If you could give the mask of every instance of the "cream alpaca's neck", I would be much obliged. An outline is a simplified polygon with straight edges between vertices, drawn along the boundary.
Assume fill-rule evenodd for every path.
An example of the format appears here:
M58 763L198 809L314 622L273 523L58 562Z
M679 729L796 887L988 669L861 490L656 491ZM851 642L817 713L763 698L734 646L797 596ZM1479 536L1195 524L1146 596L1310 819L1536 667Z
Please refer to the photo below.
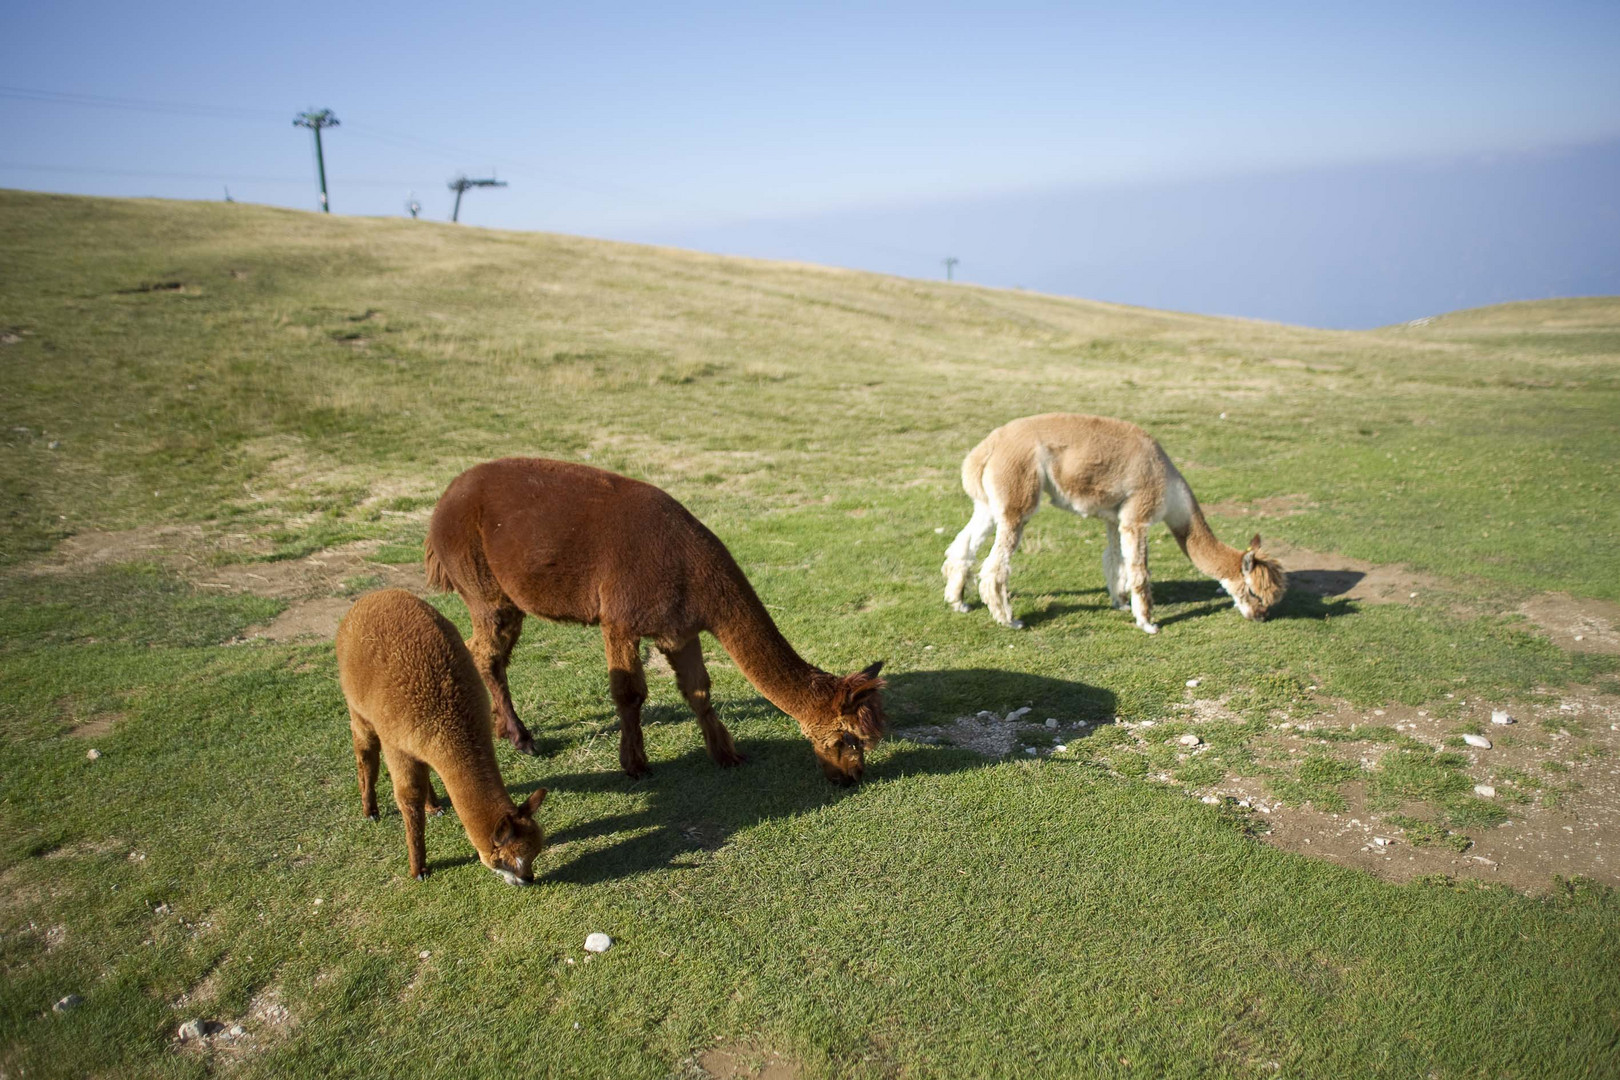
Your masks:
M1175 521L1166 515L1166 522L1184 552L1200 571L1222 582L1241 581L1243 551L1224 544L1211 531L1196 498L1181 480L1184 489L1188 510L1185 521Z
M444 784L451 803L470 839L482 856L493 849L491 838L497 826L515 807L507 793L491 749L486 758L451 765L448 761L443 769L434 766Z
M756 689L775 705L802 725L826 704L826 694L818 692L819 685L830 677L800 657L783 636L747 580L737 570L715 611L709 629Z

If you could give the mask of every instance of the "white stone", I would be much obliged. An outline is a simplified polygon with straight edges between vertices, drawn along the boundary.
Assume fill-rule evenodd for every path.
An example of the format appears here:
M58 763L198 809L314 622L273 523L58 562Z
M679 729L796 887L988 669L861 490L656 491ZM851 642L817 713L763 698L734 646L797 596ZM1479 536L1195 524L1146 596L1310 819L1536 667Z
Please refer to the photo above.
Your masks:
M418 955L419 960L428 960L432 955L430 951L426 950L421 950Z
M1200 685L1201 680L1197 678L1187 679L1185 685L1189 688L1195 688Z
M1202 797L1201 802L1208 805L1217 805L1221 802L1220 798L1214 795L1207 795Z
M97 761L102 755L101 750L93 748L88 750L86 756L89 761Z
M1469 733L1462 736L1467 745L1482 749L1491 749L1492 745L1491 741L1483 736Z
M1389 846L1392 842L1391 839L1383 837L1374 837L1372 841L1374 845L1381 847Z
M945 531L945 527L934 527L934 534L943 534Z
M1493 710L1491 717L1491 723L1499 725L1510 725L1516 722L1514 719L1506 710Z
M1006 717L1009 722L1018 720L1033 711L1028 705L1011 711Z
M1025 752L1029 755L1038 755L1038 749L1034 747L1028 747Z
M1578 642L1584 641L1584 635L1578 634L1574 636L1574 640Z
M585 951L593 953L603 953L612 947L613 943L611 938L604 933L596 932L587 936L584 945Z
M246 1034L245 1028L240 1024L233 1024L229 1029L227 1034L233 1039L240 1038Z
M1049 729L1055 729L1059 727L1059 721L1055 718L1047 718L1044 723L1044 726Z
M1490 785L1481 783L1474 786L1473 790L1477 795L1488 798L1492 798L1496 796L1496 791L1494 787Z
M1417 598L1418 594L1417 592L1412 592L1409 594L1409 598Z
M1058 744L1053 747L1054 752L1059 753L1064 753L1068 751L1068 748L1066 744Z
M976 719L985 722L991 722L1000 719L995 713L985 710L976 714Z
M213 1021L194 1019L181 1024L177 1032L177 1039L181 1042L187 1042L201 1040L221 1029L223 1025Z
M53 1007L53 1011L58 1012L66 1012L76 1007L81 1003L82 999L78 994L68 994L54 1003Z
M1202 740L1198 735L1189 732L1180 737L1179 742L1182 746L1191 747L1195 747L1201 744Z

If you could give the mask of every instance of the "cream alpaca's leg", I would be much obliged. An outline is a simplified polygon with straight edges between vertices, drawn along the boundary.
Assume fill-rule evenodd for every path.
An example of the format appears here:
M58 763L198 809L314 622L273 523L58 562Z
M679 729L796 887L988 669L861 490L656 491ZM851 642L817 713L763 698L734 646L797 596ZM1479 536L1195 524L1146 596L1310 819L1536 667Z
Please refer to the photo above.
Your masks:
M1120 525L1120 536L1125 557L1132 612L1139 628L1150 634L1156 634L1159 628L1152 620L1152 608L1151 587L1147 564L1148 546L1147 527L1139 525Z
M945 579L945 602L957 612L968 612L970 607L964 600L966 581L977 553L994 527L994 517L988 505L975 503L974 512L969 522L949 546L942 569Z
M980 571L979 582L980 596L997 622L1012 629L1023 629L1024 623L1013 618L1008 591L1011 555L1017 550L1024 524L1003 519L997 526L995 542Z
M1130 589L1125 561L1122 554L1119 526L1116 521L1108 521L1107 526L1107 539L1102 558L1105 582L1110 598L1111 606L1116 609L1123 609L1128 605Z

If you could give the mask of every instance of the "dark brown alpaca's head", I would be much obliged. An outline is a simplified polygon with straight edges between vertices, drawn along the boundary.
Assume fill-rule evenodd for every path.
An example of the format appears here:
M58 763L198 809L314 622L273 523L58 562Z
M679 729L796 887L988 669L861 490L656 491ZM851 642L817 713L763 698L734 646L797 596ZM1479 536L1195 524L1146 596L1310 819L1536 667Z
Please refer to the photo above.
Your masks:
M886 683L877 676L883 665L880 661L859 672L834 680L827 714L806 725L805 729L823 772L829 781L845 787L857 783L864 773L864 751L883 738L886 722L881 693Z
M490 852L480 854L483 864L512 885L527 885L533 882L535 863L544 846L544 831L532 817L547 794L547 788L538 788L524 803L510 811L495 827L490 836Z
M1260 548L1262 537L1257 533L1252 537L1250 547L1243 553L1241 566L1243 582L1249 604L1239 606L1247 618L1263 621L1267 618L1271 609L1281 602L1287 588L1287 575L1280 563L1267 557Z

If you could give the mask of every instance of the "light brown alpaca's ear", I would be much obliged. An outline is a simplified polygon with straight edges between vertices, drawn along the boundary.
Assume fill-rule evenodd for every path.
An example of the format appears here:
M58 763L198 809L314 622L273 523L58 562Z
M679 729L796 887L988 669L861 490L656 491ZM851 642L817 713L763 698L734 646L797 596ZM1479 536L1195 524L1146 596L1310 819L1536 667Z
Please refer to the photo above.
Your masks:
M490 839L492 846L497 847L503 846L510 842L514 835L514 822L515 814L510 813L501 819L492 832Z
M516 811L517 817L531 819L548 794L548 790L542 787L533 792L529 797Z
M1251 540L1250 547L1251 550L1258 551L1261 547L1261 537L1258 532L1253 535Z

